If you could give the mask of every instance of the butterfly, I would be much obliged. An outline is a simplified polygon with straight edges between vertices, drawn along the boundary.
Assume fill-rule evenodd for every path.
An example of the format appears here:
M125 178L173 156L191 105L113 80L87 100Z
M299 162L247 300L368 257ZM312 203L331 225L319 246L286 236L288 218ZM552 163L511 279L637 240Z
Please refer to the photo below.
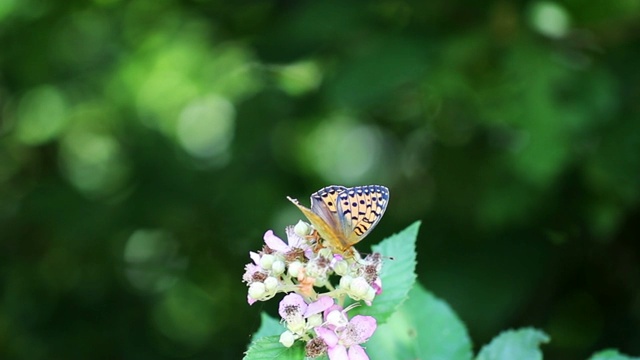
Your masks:
M319 235L332 248L343 254L350 256L353 251L352 247L366 237L380 221L387 207L389 200L389 189L380 185L368 185L349 188L342 186L331 185L321 189L311 195L311 207L308 208L300 204L298 200L287 197L290 201L298 207L311 223Z

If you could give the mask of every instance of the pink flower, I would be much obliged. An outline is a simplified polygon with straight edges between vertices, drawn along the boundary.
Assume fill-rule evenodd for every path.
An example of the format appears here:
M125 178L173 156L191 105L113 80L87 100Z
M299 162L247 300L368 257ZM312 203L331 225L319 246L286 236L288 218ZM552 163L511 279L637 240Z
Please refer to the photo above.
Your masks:
M243 275L243 281L249 284L255 281L255 276L257 273L264 272L264 268L263 270L260 266L250 263L245 265L245 272Z
M375 291L376 295L382 294L382 284L381 280L379 276L382 268L382 257L380 253L375 253L370 255L365 258L363 270L364 276L368 283L372 286Z
M307 304L302 296L296 293L290 293L283 298L279 305L279 314L285 322L288 330L294 334L302 335L315 326L321 323L322 319L321 313L329 307L333 305L334 299L328 296L321 296L317 301ZM313 322L309 318L317 314ZM314 322L316 325L310 325Z
M294 293L290 293L283 298L280 302L279 307L279 313L282 318L286 320L295 318L300 317L301 319L308 306L304 299L301 295Z
M369 358L360 344L366 342L373 334L377 326L375 318L368 316L356 315L344 325L337 321L335 329L323 326L315 328L317 335L323 339L328 347L328 355L330 360L369 360ZM331 317L332 313L339 312L337 309L330 312L327 318ZM344 312L340 312L345 316Z
M305 248L307 244L305 239L304 239L295 233L292 226L288 226L286 229L287 239L287 243L274 234L272 230L268 230L264 235L263 239L268 247L278 252L282 253L286 253L292 250L297 248L301 249Z
M343 326L348 323L348 318L346 313L340 305L335 304L324 311L323 316L325 320L325 327L329 329L333 330L337 327Z
M334 299L328 296L320 296L316 301L310 304L305 312L304 316L307 317L320 313L326 310L334 305Z
M250 252L250 256L254 263L245 264L245 271L243 275L243 281L247 283L247 285L251 287L254 282L261 282L265 280L268 275L265 269L262 268L259 264L260 259L260 255L254 252ZM257 301L254 297L253 299L248 293L247 298L247 302L251 305Z
M302 296L296 293L290 293L282 299L279 305L279 313L282 318L286 320L298 317L305 318L322 312L334 305L334 299L328 296L321 296L314 302L307 304Z

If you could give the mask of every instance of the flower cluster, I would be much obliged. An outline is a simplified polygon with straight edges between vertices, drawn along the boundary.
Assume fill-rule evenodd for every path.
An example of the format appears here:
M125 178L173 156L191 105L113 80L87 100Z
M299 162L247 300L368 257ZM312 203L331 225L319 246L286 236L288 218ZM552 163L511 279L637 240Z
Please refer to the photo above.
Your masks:
M249 253L253 263L246 264L243 280L248 285L248 294L247 299L249 304L270 299L279 293L286 293L279 305L279 313L287 329L280 335L280 342L288 348L298 341L304 341L307 357L317 357L327 353L331 360L348 359L369 359L364 350L360 345L371 337L377 326L376 321L372 316L355 315L350 320L347 312L362 301L370 306L376 295L382 293L382 284L379 276L382 265L382 256L376 252L363 258L354 249L347 255L335 252L331 247L322 247L322 240L309 224L300 221L296 226L286 227L287 242L283 241L270 230L264 234L264 245L262 251ZM350 306L344 307L347 298L357 301Z

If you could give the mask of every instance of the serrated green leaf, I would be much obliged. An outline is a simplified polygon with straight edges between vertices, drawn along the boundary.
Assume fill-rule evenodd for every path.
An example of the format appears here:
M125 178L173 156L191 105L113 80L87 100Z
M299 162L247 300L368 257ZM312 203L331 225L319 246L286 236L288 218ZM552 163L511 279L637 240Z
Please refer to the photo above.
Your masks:
M606 349L608 350L603 350L593 355L589 360L640 360L640 357L632 357L622 354L617 350L613 349Z
M415 283L416 277L415 271L416 263L416 239L421 222L417 221L399 233L395 234L384 240L378 245L372 247L372 251L381 253L385 257L390 257L393 259L385 259L380 277L382 281L383 292L374 299L372 306L362 306L353 310L352 315L358 314L367 315L375 317L379 324L384 323L406 299L409 292Z
M547 343L550 338L545 333L539 330L531 328L525 328L526 329L504 331L496 337L487 345L482 348L476 359L477 360L509 360L513 359L526 360L541 360L543 355L539 347L541 343Z
M300 360L304 358L305 352L302 342L296 342L292 347L288 348L284 347L279 341L279 336L267 336L269 337L264 337L257 340L252 343L242 359L247 360Z
M261 312L261 324L259 328L253 336L251 341L253 342L264 337L276 335L280 335L286 328L276 319L264 312Z
M409 294L408 300L389 318L387 323L378 328L371 339L366 344L367 352L372 360L399 359L419 359L466 360L472 359L472 345L466 328L449 306L443 301L437 298L417 283Z

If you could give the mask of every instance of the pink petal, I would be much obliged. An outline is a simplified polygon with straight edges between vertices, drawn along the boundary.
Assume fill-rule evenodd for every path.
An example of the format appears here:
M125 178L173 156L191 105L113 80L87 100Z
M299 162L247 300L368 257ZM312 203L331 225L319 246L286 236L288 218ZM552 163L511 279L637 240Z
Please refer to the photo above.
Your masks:
M329 348L331 348L337 345L339 340L338 336L335 333L335 332L325 327L320 326L315 328L314 329L317 335L322 338Z
M253 303L254 303L258 300L251 298L248 294L247 296L247 300L249 304L249 305L253 305Z
M306 248L304 252L306 258L310 260L311 259L315 257L315 253L314 253L312 248L310 247L308 248Z
M335 310L342 311L343 309L342 307L336 304L324 310L323 316L325 320L325 322L328 315L328 314Z
M330 360L349 360L349 358L347 354L347 351L345 347L341 345L337 345L337 346L328 349L328 355Z
M245 272L243 275L243 281L247 282L248 283L252 281L253 280L253 276L260 268L254 264L250 263L245 265Z
M286 308L290 306L298 306L299 312L300 315L304 314L307 308L307 305L302 296L298 294L294 293L290 293L283 298L280 302L279 307L279 313L282 318L286 318L287 316Z
M365 351L361 346L358 345L354 345L349 348L348 353L348 359L351 360L369 360L369 358Z
M382 293L382 283L380 277L377 277L371 285L375 290L376 291L376 295L378 295Z
M285 231L287 235L287 240L290 248L302 248L305 243L305 241L302 237L295 233L294 226L287 226L285 230Z
M366 341L372 336L376 329L377 325L376 319L370 316L356 315L351 319L350 324L354 325L359 331L360 338L359 339L359 343L362 343Z
M289 246L282 240L274 234L272 230L268 230L264 235L263 238L267 246L272 249L279 252L286 252L290 250Z
M334 299L328 296L320 296L316 302L310 303L304 315L305 318L318 313L322 312L330 307L334 305Z

